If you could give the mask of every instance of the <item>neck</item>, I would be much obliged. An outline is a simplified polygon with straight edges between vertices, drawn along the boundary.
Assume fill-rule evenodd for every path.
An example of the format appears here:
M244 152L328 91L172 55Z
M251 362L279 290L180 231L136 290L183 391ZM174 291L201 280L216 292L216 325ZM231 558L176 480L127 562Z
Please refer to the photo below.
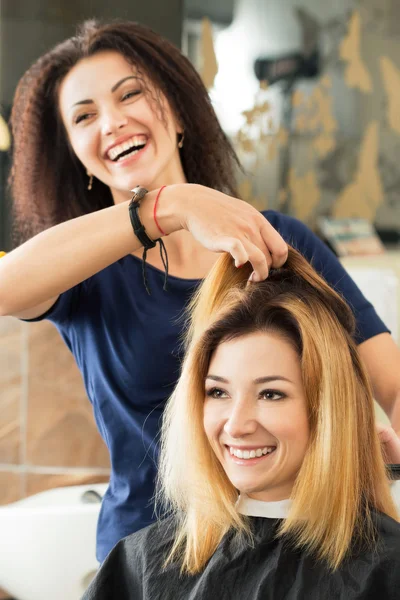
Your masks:
M191 233L185 230L181 230L163 238L168 255L171 275L191 279L201 279L206 276L218 258L219 255L205 248L193 237ZM157 248L153 248L149 253L149 262L155 264L158 259L159 252Z

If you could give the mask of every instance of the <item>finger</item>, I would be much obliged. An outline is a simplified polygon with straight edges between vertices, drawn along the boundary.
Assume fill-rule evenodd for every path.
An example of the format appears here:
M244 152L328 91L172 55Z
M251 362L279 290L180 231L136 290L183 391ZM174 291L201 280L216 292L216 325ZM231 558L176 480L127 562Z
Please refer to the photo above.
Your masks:
M264 280L268 278L270 266L272 263L272 258L268 250L262 251L258 246L251 242L246 240L243 244L248 256L248 261L252 264L253 270L251 281L254 282L259 282Z
M267 249L271 256L272 262L272 266L276 268L280 267L286 262L288 254L288 246L287 244L278 232L263 216L263 222L260 231L263 241L267 248Z
M383 448L386 460L390 463L394 463L396 464L400 463L400 439L392 427L388 426L385 426L381 424L377 424L377 429L379 438Z
M256 282L264 280L268 277L269 269L267 257L255 244L246 239L240 240L235 238L220 239L219 247L220 245L222 251L229 252L233 258L237 267L238 267L248 262L250 262L253 268L252 281ZM272 261L271 257L269 257L269 261Z
M231 255L234 260L236 267L241 267L249 261L249 257L244 245L239 239L229 237L219 238L218 249L219 252L227 252Z

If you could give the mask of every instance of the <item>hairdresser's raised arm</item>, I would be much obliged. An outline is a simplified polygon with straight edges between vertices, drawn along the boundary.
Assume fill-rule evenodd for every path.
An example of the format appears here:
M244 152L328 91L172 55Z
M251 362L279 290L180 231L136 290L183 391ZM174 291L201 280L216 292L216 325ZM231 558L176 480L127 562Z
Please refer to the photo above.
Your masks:
M140 248L140 243L134 235L129 217L128 201L63 223L44 231L11 252L0 260L0 314L32 318L40 315L50 308L60 294L125 256ZM230 252L238 266L250 260L255 272L255 280L267 278L269 265L279 266L286 260L287 252L286 244L264 217L248 204L206 187L192 184L175 184L164 189L157 210L158 222L167 235L186 228L205 247L214 252ZM161 237L153 218L153 211L157 190L151 192L143 199L140 211L142 221L150 237L154 239Z

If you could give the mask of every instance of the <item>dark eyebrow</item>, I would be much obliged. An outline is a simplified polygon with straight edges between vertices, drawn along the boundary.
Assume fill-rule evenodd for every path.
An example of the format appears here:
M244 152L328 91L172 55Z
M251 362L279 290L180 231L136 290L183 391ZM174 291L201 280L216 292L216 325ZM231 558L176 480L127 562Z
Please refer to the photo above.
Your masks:
M111 92L113 93L126 81L130 79L138 79L138 77L133 75L124 78L120 80L111 88ZM94 100L90 99L84 99L73 104L71 108L78 105L92 104Z
M124 78L119 81L111 88L111 92L113 93L114 92L126 81L130 79L138 79L138 77L133 75L132 75Z
M273 376L262 377L258 378L253 381L253 383L258 384L269 383L273 381L285 381L289 383L294 383L290 380L282 376L276 375L271 375ZM222 377L215 375L209 374L206 376L206 380L209 379L218 382L224 383L228 383L230 382L226 379Z

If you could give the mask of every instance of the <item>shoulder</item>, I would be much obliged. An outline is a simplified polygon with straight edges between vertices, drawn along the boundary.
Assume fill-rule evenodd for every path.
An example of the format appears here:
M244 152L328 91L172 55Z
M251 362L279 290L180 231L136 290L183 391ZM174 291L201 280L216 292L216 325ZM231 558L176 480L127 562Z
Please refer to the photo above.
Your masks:
M280 233L287 243L291 244L299 250L307 250L309 246L313 247L316 245L323 243L312 231L306 224L294 217L272 210L261 211L263 215L270 223ZM301 247L305 245L305 249Z
M128 562L132 560L143 562L147 562L149 556L152 561L157 560L163 561L165 554L173 543L175 531L175 521L171 518L167 518L152 524L147 527L128 536L119 542L120 547L120 551Z
M384 513L377 511L375 514L375 521L380 544L383 549L390 554L393 552L394 557L396 560L398 565L400 566L400 523Z
M377 314L370 302L368 302L336 256L318 236L307 226L296 218L271 210L261 212L269 222L281 235L286 242L298 250L314 268L327 282L333 288L343 297L352 308L357 322L356 342L360 343L378 334L389 331Z
M337 257L319 237L304 223L294 217L271 210L261 212L269 222L280 234L287 243L297 249L310 263L311 261L316 270L322 272L332 269L339 268L341 277L343 269Z
M376 531L376 535L374 548L361 552L356 562L360 565L370 564L371 568L371 574L373 573L373 579L378 579L382 586L395 583L400 586L400 523L389 516L379 511L373 510L373 519Z
M369 577L369 584L375 595L370 596L376 598L380 597L390 600L399 598L400 582L400 524L389 516L377 511L375 520L377 531L377 547L373 556L361 557L361 561L357 561L360 569L365 569L365 565L374 564L375 568L371 569Z
M143 596L145 582L149 585L157 582L162 571L168 540L173 539L173 532L167 520L153 524L120 540L107 556L99 571L86 592L82 600L132 600Z
M346 273L338 259L322 240L306 225L297 219L288 215L282 214L276 211L268 210L261 213L280 234L287 243L298 250L328 282L331 286L335 287L336 283L346 277ZM349 277L347 275L347 281L351 281Z

